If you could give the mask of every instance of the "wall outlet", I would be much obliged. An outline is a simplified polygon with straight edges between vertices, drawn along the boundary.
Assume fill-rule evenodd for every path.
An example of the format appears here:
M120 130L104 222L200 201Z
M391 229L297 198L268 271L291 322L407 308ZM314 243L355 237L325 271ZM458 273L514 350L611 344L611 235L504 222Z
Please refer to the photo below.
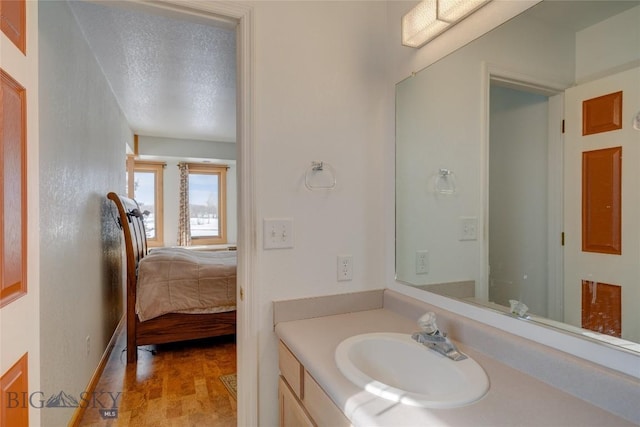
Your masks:
M263 245L264 249L276 249L293 248L293 219L289 218L279 219L269 219L265 218L263 222Z
M352 280L353 276L353 257L350 255L346 255L342 256L337 256L337 281L348 281Z
M90 348L91 350L90 341L90 335L86 336L86 353L88 357L90 354Z
M416 252L416 274L427 274L429 270L428 254L428 250L420 250Z
M477 240L477 232L478 224L477 217L459 217L460 222L459 241L473 240Z

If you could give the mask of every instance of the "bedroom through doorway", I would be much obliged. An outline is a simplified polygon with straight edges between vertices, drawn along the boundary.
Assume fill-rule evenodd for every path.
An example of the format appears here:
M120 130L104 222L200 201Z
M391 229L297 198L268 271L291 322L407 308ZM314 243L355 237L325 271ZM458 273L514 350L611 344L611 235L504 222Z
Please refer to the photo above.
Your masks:
M185 7L191 2L181 2L180 7L154 4L113 4L82 2L74 2L72 8L105 74L115 71L120 76L110 83L115 92L123 88L127 90L136 85L153 92L153 96L149 95L127 100L117 99L137 136L131 150L133 155L146 156L149 162L176 162L180 159L194 163L227 163L230 186L226 190L227 202L226 245L237 246L242 242L241 220L246 224L248 215L240 212L239 188L247 185L241 179L242 150L237 130L249 126L236 117L236 111L245 111L242 103L238 109L235 102L243 102L236 80L244 73L238 69L239 58L247 56L241 51L233 52L233 63L221 61L234 69L217 73L218 81L234 82L233 90L226 86L216 91L223 94L221 103L232 108L222 108L209 98L206 90L200 90L190 99L193 104L208 107L193 114L184 113L188 108L176 109L177 102L176 93L185 88L179 84L163 84L150 68L130 68L133 61L148 65L165 55L167 79L178 79L184 76L197 79L204 75L197 68L206 64L205 56L212 55L212 44L199 37L213 28L226 30L233 34L234 47L241 45L236 35L243 34L242 16L248 12L240 10L218 11L196 9L215 9L216 6L194 5L192 9ZM219 374L215 378L227 376L231 366L235 369L240 358L235 341L230 342L223 337L199 342L188 342L150 349L140 349L136 377L149 370L141 365L149 364L149 357L156 357L170 353L177 354L187 350L192 354L219 355L224 366L211 369ZM172 245L175 234L170 225L173 210L178 210L166 195L175 183L165 178L170 165L164 167L161 173L165 174L163 195L164 215L164 233L159 233L155 222L153 229L155 236L164 234L163 246ZM115 48L106 45L113 37L92 36L89 32L100 28L101 22L113 32L114 27L121 38L133 28L144 34L134 39L135 49ZM163 125L171 125L181 117L191 119L192 129L179 134L142 128L139 124L156 113ZM181 45L175 37L163 39L168 32L167 21L174 21L175 29L190 38L194 46ZM219 137L207 137L208 122L226 122L226 132L223 128ZM188 63L179 62L164 48L192 52ZM164 161L161 150L148 149L159 141L165 150L170 143L174 143ZM238 250L239 265L245 264L244 270L250 270L248 260L242 258L251 248ZM213 154L205 148L206 155L198 154L198 148L203 149L208 141L221 150ZM129 107L138 112L137 122L133 123L126 111ZM90 8L100 8L101 14L94 15L94 22L85 20L91 16ZM189 388L186 384L173 383L163 389L171 393L172 387ZM157 17L166 24L161 28L155 30L153 22ZM148 108L140 102L155 98L160 100ZM249 408L244 417L251 418L256 409ZM186 154L181 153L180 148L191 147L192 151ZM126 16L119 24L113 25L117 16ZM118 68L116 57L121 57L125 63ZM116 344L111 358L117 354L120 360ZM213 118L220 109L221 119ZM245 197L252 197L251 191L245 191ZM100 58L100 53L107 52L107 58ZM237 321L242 322L243 316L237 315ZM229 383L233 380L225 380L225 390ZM168 106L167 110L162 111L162 105ZM248 394L256 394L251 389Z

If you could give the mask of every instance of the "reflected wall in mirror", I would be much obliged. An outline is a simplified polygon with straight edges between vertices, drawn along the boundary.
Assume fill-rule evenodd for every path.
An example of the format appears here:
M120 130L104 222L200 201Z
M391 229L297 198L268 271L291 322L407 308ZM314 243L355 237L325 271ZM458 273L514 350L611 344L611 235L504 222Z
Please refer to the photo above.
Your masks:
M396 85L396 279L406 284L510 313L510 300L527 304L526 318L640 352L640 191L640 132L633 127L633 118L640 110L640 2L636 1L545 1ZM583 154L618 147L623 154L620 172L621 204L621 255L582 250L583 220L591 212L616 221L610 210L615 197L612 181L617 165L610 160L600 161L594 171L584 170ZM623 90L622 129L582 136L582 101ZM594 202L584 190L583 180L592 175L604 195ZM618 323L621 334L610 325Z

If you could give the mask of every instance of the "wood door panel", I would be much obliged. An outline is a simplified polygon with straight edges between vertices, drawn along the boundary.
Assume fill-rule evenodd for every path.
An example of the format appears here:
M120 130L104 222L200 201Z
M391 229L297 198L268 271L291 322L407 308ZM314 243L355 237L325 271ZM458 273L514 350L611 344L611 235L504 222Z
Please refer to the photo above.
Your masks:
M622 158L622 146L612 148L583 152L582 177L582 250L586 252L594 252L621 255L621 206L622 193L621 180Z
M2 90L1 111L0 120L2 124L0 135L0 170L2 174L2 183L0 187L0 238L2 253L0 257L0 306L3 306L25 294L26 294L26 210L26 152L25 148L26 138L26 90L21 86L4 71L0 69L0 77Z
M28 419L29 405L25 398L28 394L28 355L26 352L7 372L3 374L0 380L0 407L3 409L0 412L0 427L27 427L29 424Z
M591 330L620 338L622 336L621 299L621 286L582 280L582 327Z
M2 0L0 3L0 13L1 17L0 22L0 30L19 48L22 53L26 53L26 0Z
M583 113L582 117L583 125L583 136L620 129L622 128L622 103L623 91L617 92L598 97L583 101Z

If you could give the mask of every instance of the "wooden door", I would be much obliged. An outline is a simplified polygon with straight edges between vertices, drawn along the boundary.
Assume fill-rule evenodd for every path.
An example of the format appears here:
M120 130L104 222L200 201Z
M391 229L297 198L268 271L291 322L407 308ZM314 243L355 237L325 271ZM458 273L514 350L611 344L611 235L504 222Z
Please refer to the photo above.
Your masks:
M37 86L38 73L37 60L37 12L38 2L22 0L0 0L0 13L2 17L0 29L0 160L0 277L0 427L18 427L39 424L40 419L37 408L30 407L28 395L39 388L39 332L37 266L37 184L37 139L38 135L37 116L38 101Z
M633 127L633 117L640 112L640 66L568 89L565 95L565 206L565 281L564 302L565 322L581 327L614 335L636 342L640 341L640 313L637 308L640 298L640 131ZM612 289L619 298L621 307L609 301L612 294L608 289Z

